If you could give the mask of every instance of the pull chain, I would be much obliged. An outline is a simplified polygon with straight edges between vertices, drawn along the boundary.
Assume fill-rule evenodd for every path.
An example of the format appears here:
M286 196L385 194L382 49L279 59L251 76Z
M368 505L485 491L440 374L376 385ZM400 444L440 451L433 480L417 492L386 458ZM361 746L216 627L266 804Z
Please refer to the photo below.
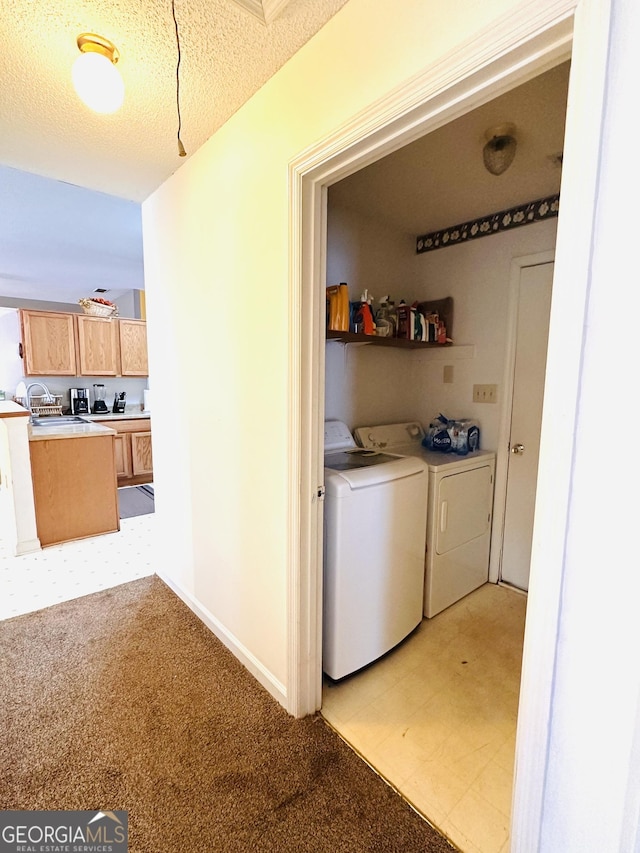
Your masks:
M177 48L176 83L176 99L178 122L177 138L179 157L186 157L186 151L180 137L181 131L180 91L180 76L181 52L178 25L175 12L175 0L172 0L172 12L174 23Z

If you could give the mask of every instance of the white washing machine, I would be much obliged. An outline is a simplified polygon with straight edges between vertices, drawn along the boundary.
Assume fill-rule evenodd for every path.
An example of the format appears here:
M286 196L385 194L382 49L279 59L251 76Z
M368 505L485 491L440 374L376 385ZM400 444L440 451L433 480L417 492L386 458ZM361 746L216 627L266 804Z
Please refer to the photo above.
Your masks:
M421 623L424 582L425 516L427 509L428 473L426 464L414 455L406 457L359 448L346 425L338 421L326 421L325 426L325 468L323 630L323 670L330 678L338 680L373 662L398 644Z
M479 450L465 456L428 450L421 445L425 434L420 422L411 422L371 427L360 427L355 430L357 441L362 447L406 455L412 455L424 461L429 471L425 569L424 616L432 617L488 581L491 529L495 472L495 453Z

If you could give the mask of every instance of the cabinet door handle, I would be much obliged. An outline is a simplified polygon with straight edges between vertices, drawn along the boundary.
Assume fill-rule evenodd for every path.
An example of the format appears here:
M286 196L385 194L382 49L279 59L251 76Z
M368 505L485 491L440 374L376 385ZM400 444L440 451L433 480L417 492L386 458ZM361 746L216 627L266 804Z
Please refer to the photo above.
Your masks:
M523 444L516 444L511 447L511 453L517 455L521 455L525 452L525 448Z
M18 346L18 353L20 358L22 359L24 358L23 349L23 345L21 341Z

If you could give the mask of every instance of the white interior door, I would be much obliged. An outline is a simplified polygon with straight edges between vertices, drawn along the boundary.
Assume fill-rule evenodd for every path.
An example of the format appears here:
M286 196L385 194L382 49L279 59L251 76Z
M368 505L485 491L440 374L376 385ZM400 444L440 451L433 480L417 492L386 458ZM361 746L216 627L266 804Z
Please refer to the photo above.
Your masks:
M507 482L501 566L501 580L523 590L528 589L540 437L553 273L553 262L521 268L518 307L517 330Z

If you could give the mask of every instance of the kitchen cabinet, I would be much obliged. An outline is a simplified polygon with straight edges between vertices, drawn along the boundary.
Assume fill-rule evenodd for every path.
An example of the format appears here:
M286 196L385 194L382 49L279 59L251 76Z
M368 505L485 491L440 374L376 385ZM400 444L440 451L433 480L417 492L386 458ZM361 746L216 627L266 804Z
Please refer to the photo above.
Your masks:
M144 320L121 318L110 319L89 315L58 312L45 312L20 309L21 335L21 355L24 360L24 376L45 376L144 377L148 376L146 324Z
M74 315L56 312L29 311L31 310L19 310L21 333L20 353L24 361L24 376L49 376L54 375L77 376L77 370Z
M150 482L153 473L152 456L151 431L138 431L130 433L131 443L132 473L134 477L148 477Z
M37 532L41 545L45 546L119 530L119 521L114 450L114 436L111 434L29 441L29 447Z
M131 453L131 448L130 435L126 434L116 434L114 444L115 463L118 482L132 476Z
M78 375L83 376L117 376L119 372L118 329L115 320L83 315L77 315L76 319L78 335L78 347L77 351Z
M148 376L147 341L145 320L125 319L119 319L117 323L119 338L121 365L120 376L137 376L144 377Z
M150 419L144 418L133 419L93 421L117 431L115 438L114 453L115 467L119 486L136 485L153 482L152 444L151 437Z

